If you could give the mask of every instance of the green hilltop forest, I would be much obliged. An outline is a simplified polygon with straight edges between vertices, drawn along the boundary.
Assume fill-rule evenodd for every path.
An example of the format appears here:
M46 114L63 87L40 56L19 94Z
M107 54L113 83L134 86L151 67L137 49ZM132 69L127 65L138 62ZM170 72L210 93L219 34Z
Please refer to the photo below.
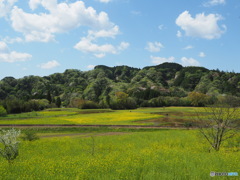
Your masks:
M212 104L220 99L224 99L232 103L238 104L240 97L240 73L229 72L225 72L217 70L209 70L203 67L184 67L175 63L164 63L156 66L149 66L142 69L125 66L108 67L103 65L96 66L93 70L87 71L82 71L74 69L69 69L62 73L57 73L47 76L42 77L36 76L28 76L18 79L11 77L5 77L0 82L0 104L6 109L8 113L17 113L43 109L50 107L67 107L90 108L102 108L123 109L132 109L138 107L184 106L203 106L207 104Z

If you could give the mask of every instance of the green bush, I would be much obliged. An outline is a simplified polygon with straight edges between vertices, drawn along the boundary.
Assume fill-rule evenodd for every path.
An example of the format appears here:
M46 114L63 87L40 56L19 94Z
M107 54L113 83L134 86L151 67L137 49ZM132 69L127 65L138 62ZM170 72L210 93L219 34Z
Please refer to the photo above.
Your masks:
M189 128L193 127L193 123L191 122L186 122L183 124L186 128L190 129Z
M7 99L3 101L3 104L9 114L13 114L25 112L38 111L42 110L49 107L49 104L47 100L45 99L40 99L42 100L37 99L33 99L28 101L24 101L20 99L14 98L12 99Z
M20 130L16 130L13 128L14 129L6 130L2 130L0 133L0 142L3 146L3 148L0 148L0 155L6 159L9 163L13 163L13 161L19 154L18 148L19 142L18 140L17 140L21 132Z
M40 139L39 138L39 137L35 132L31 131L26 131L25 133L24 131L24 136L21 138L26 141L32 141Z
M0 106L0 116L4 116L8 114L7 113L6 109L2 106Z
M112 100L110 104L110 108L114 110L118 110L129 109L136 109L137 107L137 106L136 102L133 98L129 97L124 101Z
M96 103L92 101L85 101L80 107L80 109L98 109L99 107L100 106Z

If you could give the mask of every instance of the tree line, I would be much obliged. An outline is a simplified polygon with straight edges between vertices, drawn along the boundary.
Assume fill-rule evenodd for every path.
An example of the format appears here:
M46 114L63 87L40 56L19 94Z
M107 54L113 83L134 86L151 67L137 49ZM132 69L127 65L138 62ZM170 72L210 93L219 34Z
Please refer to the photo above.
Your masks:
M183 106L204 106L207 104L213 104L218 100L224 98L234 100L235 104L239 104L240 92L240 74L232 72L225 72L217 70L209 70L203 67L183 67L176 63L164 63L159 65L146 67L142 69L125 66L108 67L102 65L96 66L93 70L87 71L82 71L74 69L69 69L62 73L57 73L42 77L36 76L28 76L18 79L11 77L5 77L0 82L0 104L5 108L8 113L16 113L41 110L45 108L54 107L101 108L124 109L131 109L139 107Z

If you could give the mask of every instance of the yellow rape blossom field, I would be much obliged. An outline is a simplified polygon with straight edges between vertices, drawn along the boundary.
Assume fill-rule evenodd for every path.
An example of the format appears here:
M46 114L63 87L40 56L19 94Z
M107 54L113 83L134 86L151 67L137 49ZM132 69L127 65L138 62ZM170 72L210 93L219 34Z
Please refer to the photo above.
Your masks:
M168 115L168 118L174 119L174 120L183 118L187 119L191 118L191 114L200 109L201 108L179 107L169 107L167 108L141 108L134 110L117 110L115 111L107 109L93 110L83 110L71 108L51 109L39 112L23 113L21 114L9 115L5 117L0 117L0 125L3 124L80 124L87 125L85 124L94 125L98 124L101 125L157 125L156 121ZM158 125L163 125L160 120Z
M92 124L117 125L132 125L143 124L135 121L148 120L158 118L163 116L157 114L153 114L139 110L131 110L133 111L125 110L118 111L104 110L92 110L82 111L78 109L67 109L63 109L62 111L58 111L53 109L54 110L48 111L37 112L37 115L29 116L26 115L30 113L26 113L25 117L18 118L17 116L3 117L0 118L0 124L87 124L94 125Z
M42 127L38 126L32 127L21 127L22 137L26 131L35 132L41 138L35 141L25 141L20 138L19 155L10 165L7 160L0 156L0 180L92 180L174 180L203 180L212 179L209 172L234 172L240 174L240 134L226 141L222 145L220 151L216 152L210 147L207 141L202 137L197 129L191 128L187 130L187 128L183 129L185 122L190 123L194 121L196 110L201 111L201 108L179 107L168 107L166 108L141 108L134 110L124 110L114 111L107 109L86 110L61 108L63 109L49 109L44 111L9 115L0 118L0 125L6 124L11 125L18 124L27 125L41 124L46 126ZM103 126L87 127L65 126L48 127L48 125L75 125L149 125L153 127L149 128L128 128ZM239 176L230 177L224 176L214 178L221 179L239 179ZM166 126L165 129L157 129L156 126ZM4 147L0 143L0 148Z
M131 180L136 179L157 180L161 179L166 180L179 179L204 180L211 179L210 174L211 171L220 172L239 172L240 166L240 151L230 144L232 143L227 141L219 152L208 152L208 145L199 136L197 130L160 130L156 131L132 132L102 136L95 135L85 137L77 136L42 138L34 142L21 141L19 156L10 166L5 159L0 158L0 175L1 179L28 180L42 179L57 180L71 179L88 180L109 180L116 179ZM219 177L222 179L229 179L229 177ZM237 141L238 136L232 141ZM230 179L237 179L237 177L233 177Z
M74 116L66 118L65 120L72 122L74 123L72 124L97 124L116 125L121 125L136 124L134 125L140 124L133 121L149 120L147 119L159 118L160 116L161 115L157 115L145 113L136 112L127 110L124 111L119 111L108 113L94 113L90 115L88 114L83 114L80 116L78 116L74 117Z

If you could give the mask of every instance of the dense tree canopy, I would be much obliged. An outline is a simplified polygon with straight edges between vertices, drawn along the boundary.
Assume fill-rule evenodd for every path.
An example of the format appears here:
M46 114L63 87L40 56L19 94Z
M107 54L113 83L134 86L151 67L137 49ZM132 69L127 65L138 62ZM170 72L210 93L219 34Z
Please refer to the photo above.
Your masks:
M240 94L240 73L224 72L217 70L211 70L201 67L184 67L175 63L164 63L159 65L147 67L141 69L125 66L108 67L103 65L96 66L93 70L83 72L75 69L69 69L62 73L57 73L47 76L42 77L36 76L28 76L18 79L11 77L5 77L0 82L0 102L8 112L21 112L27 109L35 109L29 108L29 104L42 103L35 100L41 100L48 101L49 104L39 105L39 107L65 106L71 106L71 101L74 99L86 100L87 103L92 102L97 103L101 108L110 107L113 102L123 104L123 101L119 100L116 95L120 92L127 94L128 96L124 102L129 103L135 106L154 106L177 105L189 105L204 106L206 102L197 102L196 98L200 95L208 98L208 102L212 103L217 99L229 96L234 97L238 105ZM24 105L25 103L25 107L19 107Z

